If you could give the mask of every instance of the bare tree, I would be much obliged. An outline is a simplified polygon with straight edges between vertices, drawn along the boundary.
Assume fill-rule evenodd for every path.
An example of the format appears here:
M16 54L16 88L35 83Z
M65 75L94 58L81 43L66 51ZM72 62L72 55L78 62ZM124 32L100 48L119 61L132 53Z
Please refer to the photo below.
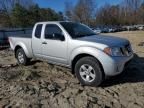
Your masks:
M95 6L96 6L94 1L92 0L79 0L76 6L75 5L74 14L74 19L77 21L82 22L88 25L91 25L91 22L94 17L95 11Z
M74 12L73 14L73 12L74 8L71 2L65 2L65 10L66 20L72 21L73 19Z
M94 0L78 0L77 4L73 7L70 2L66 2L65 7L66 5L65 12L66 16L71 20L72 20L84 23L88 25L91 25L92 21L92 19L96 19L94 18L95 16L95 4Z
M142 0L124 0L123 3L124 3L126 8L130 11L133 11L138 10L142 2Z
M142 0L123 0L123 2L121 6L122 6L123 10L122 10L124 14L124 16L123 17L128 24L136 24L138 22L139 18L138 13L140 12L138 12L142 2Z
M144 2L143 2L140 7L139 12L138 10L139 14L138 12L139 19L139 23L141 24L144 24Z
M119 6L112 6L108 4L106 4L97 11L96 20L98 24L107 25L111 25L118 24L119 12Z

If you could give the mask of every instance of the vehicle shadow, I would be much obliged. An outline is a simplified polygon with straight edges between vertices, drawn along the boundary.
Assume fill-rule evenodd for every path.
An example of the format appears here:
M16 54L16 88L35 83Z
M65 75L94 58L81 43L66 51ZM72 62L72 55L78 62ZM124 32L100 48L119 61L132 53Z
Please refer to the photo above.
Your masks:
M35 65L37 63L42 63L44 61L38 60L33 60L29 62L28 65L29 66Z
M102 87L109 87L115 85L129 83L133 83L144 82L144 58L142 57L137 57L139 56L135 54L134 57L131 62L125 70L120 75L113 77L111 77L103 82L101 86Z
M1 51L5 50L9 48L9 46L1 46L0 44L0 51Z

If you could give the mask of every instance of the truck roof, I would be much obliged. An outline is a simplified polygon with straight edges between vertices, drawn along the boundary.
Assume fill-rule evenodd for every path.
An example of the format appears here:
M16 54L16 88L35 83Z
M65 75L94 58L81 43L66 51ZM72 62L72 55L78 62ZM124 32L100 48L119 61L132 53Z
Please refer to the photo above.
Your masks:
M67 22L73 22L71 21L44 21L42 22L38 22L35 24L41 24L50 23L54 23Z

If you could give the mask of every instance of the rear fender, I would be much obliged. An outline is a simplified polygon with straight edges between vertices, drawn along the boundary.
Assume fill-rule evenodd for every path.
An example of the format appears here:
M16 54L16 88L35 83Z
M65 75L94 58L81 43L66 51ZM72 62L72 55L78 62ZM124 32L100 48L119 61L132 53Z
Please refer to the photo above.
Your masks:
M21 47L24 51L27 57L30 58L31 58L31 57L27 48L26 45L20 42L16 44L14 49L15 51L17 46Z

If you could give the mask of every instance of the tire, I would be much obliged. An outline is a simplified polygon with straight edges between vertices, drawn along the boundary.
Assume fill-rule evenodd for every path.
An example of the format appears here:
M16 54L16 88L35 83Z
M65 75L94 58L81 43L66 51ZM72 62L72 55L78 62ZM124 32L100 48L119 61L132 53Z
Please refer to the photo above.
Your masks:
M82 85L89 86L98 86L102 83L104 76L103 72L98 61L93 57L85 57L81 58L76 64L75 67L74 71L75 69L75 72L76 76Z
M27 57L23 49L21 48L17 50L16 53L16 58L19 65L24 65L25 66L29 63L30 59L28 58Z

